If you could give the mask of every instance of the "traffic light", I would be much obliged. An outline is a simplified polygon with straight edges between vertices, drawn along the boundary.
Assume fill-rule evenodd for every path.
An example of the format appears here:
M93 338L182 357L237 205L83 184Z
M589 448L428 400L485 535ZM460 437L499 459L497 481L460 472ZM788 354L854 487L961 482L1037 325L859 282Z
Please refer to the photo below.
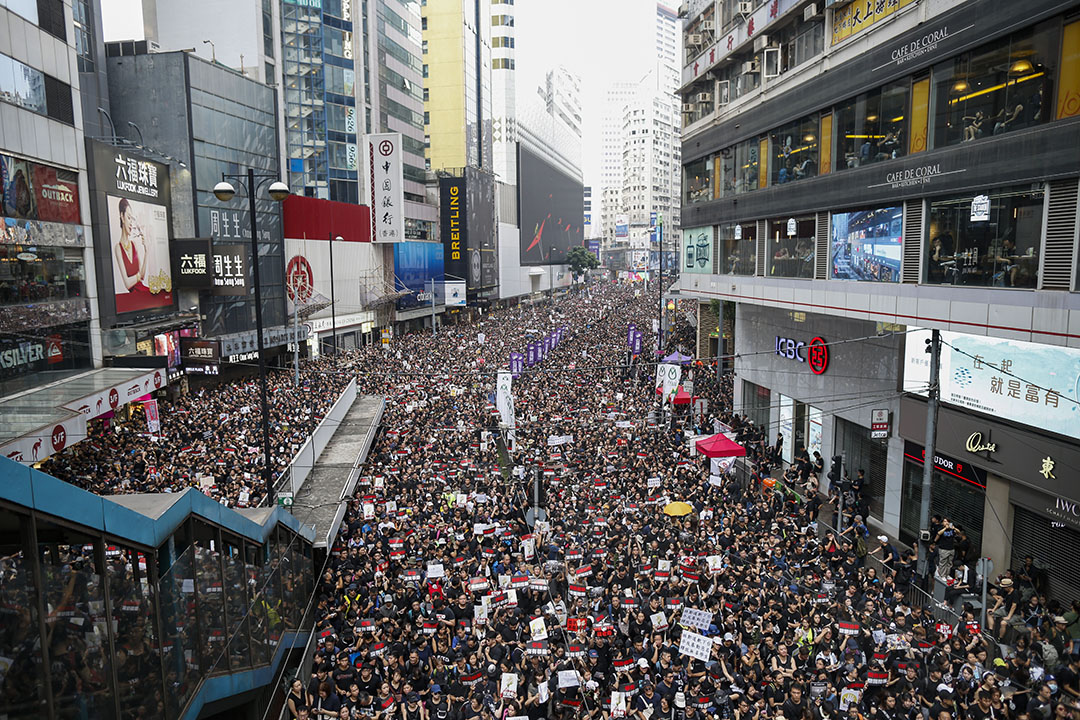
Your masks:
M831 486L836 486L841 482L842 476L842 456L832 456L831 467L827 475Z

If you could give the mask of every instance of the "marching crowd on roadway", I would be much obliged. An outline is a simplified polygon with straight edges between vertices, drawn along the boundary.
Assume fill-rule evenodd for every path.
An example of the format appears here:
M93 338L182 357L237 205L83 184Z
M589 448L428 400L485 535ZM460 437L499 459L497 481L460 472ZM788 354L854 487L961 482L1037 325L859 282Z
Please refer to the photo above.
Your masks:
M425 720L592 719L679 720L789 718L1066 720L1080 717L1077 609L1049 604L1030 567L1005 572L992 592L992 625L984 629L970 604L956 623L940 623L926 607L908 600L917 558L867 527L861 474L845 487L843 532L827 531L817 514L833 502L817 492L823 463L799 448L781 483L764 482L779 466L766 428L755 427L733 405L731 375L719 376L710 362L688 364L682 374L709 404L703 416L679 408L670 420L657 411L652 359L636 357L627 369L627 324L649 327L659 298L635 285L596 285L546 306L525 306L489 314L481 323L399 338L390 349L361 350L353 361L362 392L388 395L383 424L317 589L314 612L319 645L311 676L293 680L286 700L290 717ZM494 373L530 341L561 327L567 335L548 357L513 380L516 438L501 464ZM723 427L747 447L746 473L717 474L690 449L689 439ZM965 567L960 531L945 518L935 518L933 563L944 578ZM546 495L546 520L532 523L527 513L534 467ZM693 328L680 321L664 351L693 348ZM672 501L689 503L689 514L671 517L663 510Z

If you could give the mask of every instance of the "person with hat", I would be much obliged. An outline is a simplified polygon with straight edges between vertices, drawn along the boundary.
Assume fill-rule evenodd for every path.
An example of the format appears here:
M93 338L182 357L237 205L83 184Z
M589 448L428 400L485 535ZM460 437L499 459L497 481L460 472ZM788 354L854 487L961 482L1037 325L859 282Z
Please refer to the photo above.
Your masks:
M999 642L1003 641L1008 627L1021 627L1025 625L1023 619L1018 613L1021 602L1021 595L1018 589L1014 587L1013 578L1006 576L999 580L995 603L987 617L987 621L989 628L992 632L996 629Z

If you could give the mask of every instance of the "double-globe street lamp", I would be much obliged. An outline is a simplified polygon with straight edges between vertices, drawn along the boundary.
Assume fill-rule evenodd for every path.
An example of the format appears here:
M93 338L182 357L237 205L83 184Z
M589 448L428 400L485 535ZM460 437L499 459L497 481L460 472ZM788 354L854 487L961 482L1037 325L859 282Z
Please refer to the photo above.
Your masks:
M255 300L255 307L262 427L263 457L263 477L268 504L272 506L274 493L270 448L269 423L269 413L267 395L267 379L264 352L263 323L257 224L256 213L256 195L263 184L270 182L267 192L270 198L279 204L290 194L288 186L279 179L277 175L255 173L254 169L248 168L246 174L222 174L222 181L214 186L213 193L220 202L229 202L236 196L236 188L227 180L232 179L240 183L247 192L249 207L253 277Z

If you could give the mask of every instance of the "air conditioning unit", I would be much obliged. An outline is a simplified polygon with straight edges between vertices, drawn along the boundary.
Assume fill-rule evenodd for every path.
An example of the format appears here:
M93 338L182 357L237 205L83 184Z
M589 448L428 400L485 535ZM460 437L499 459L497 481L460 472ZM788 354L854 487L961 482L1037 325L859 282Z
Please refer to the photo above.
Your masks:
M693 113L695 110L695 106L691 103L684 103L682 106L682 113Z
M697 94L697 102L703 104L712 102L712 93L706 92L702 92Z
M698 46L702 45L703 41L702 34L698 33L692 33L687 36L687 44L691 46Z
M715 23L711 20L702 20L700 27L703 32L713 32L715 29Z
M758 62L756 58L751 61L743 62L741 70L742 74L747 74L754 73L758 71Z
M809 21L819 13L817 3L812 3L804 9L804 21Z
M753 2L741 1L738 4L738 10L739 14L746 15L750 15L753 11Z
M753 47L755 52L759 52L765 48L769 46L769 39L768 35L761 34L755 39Z

